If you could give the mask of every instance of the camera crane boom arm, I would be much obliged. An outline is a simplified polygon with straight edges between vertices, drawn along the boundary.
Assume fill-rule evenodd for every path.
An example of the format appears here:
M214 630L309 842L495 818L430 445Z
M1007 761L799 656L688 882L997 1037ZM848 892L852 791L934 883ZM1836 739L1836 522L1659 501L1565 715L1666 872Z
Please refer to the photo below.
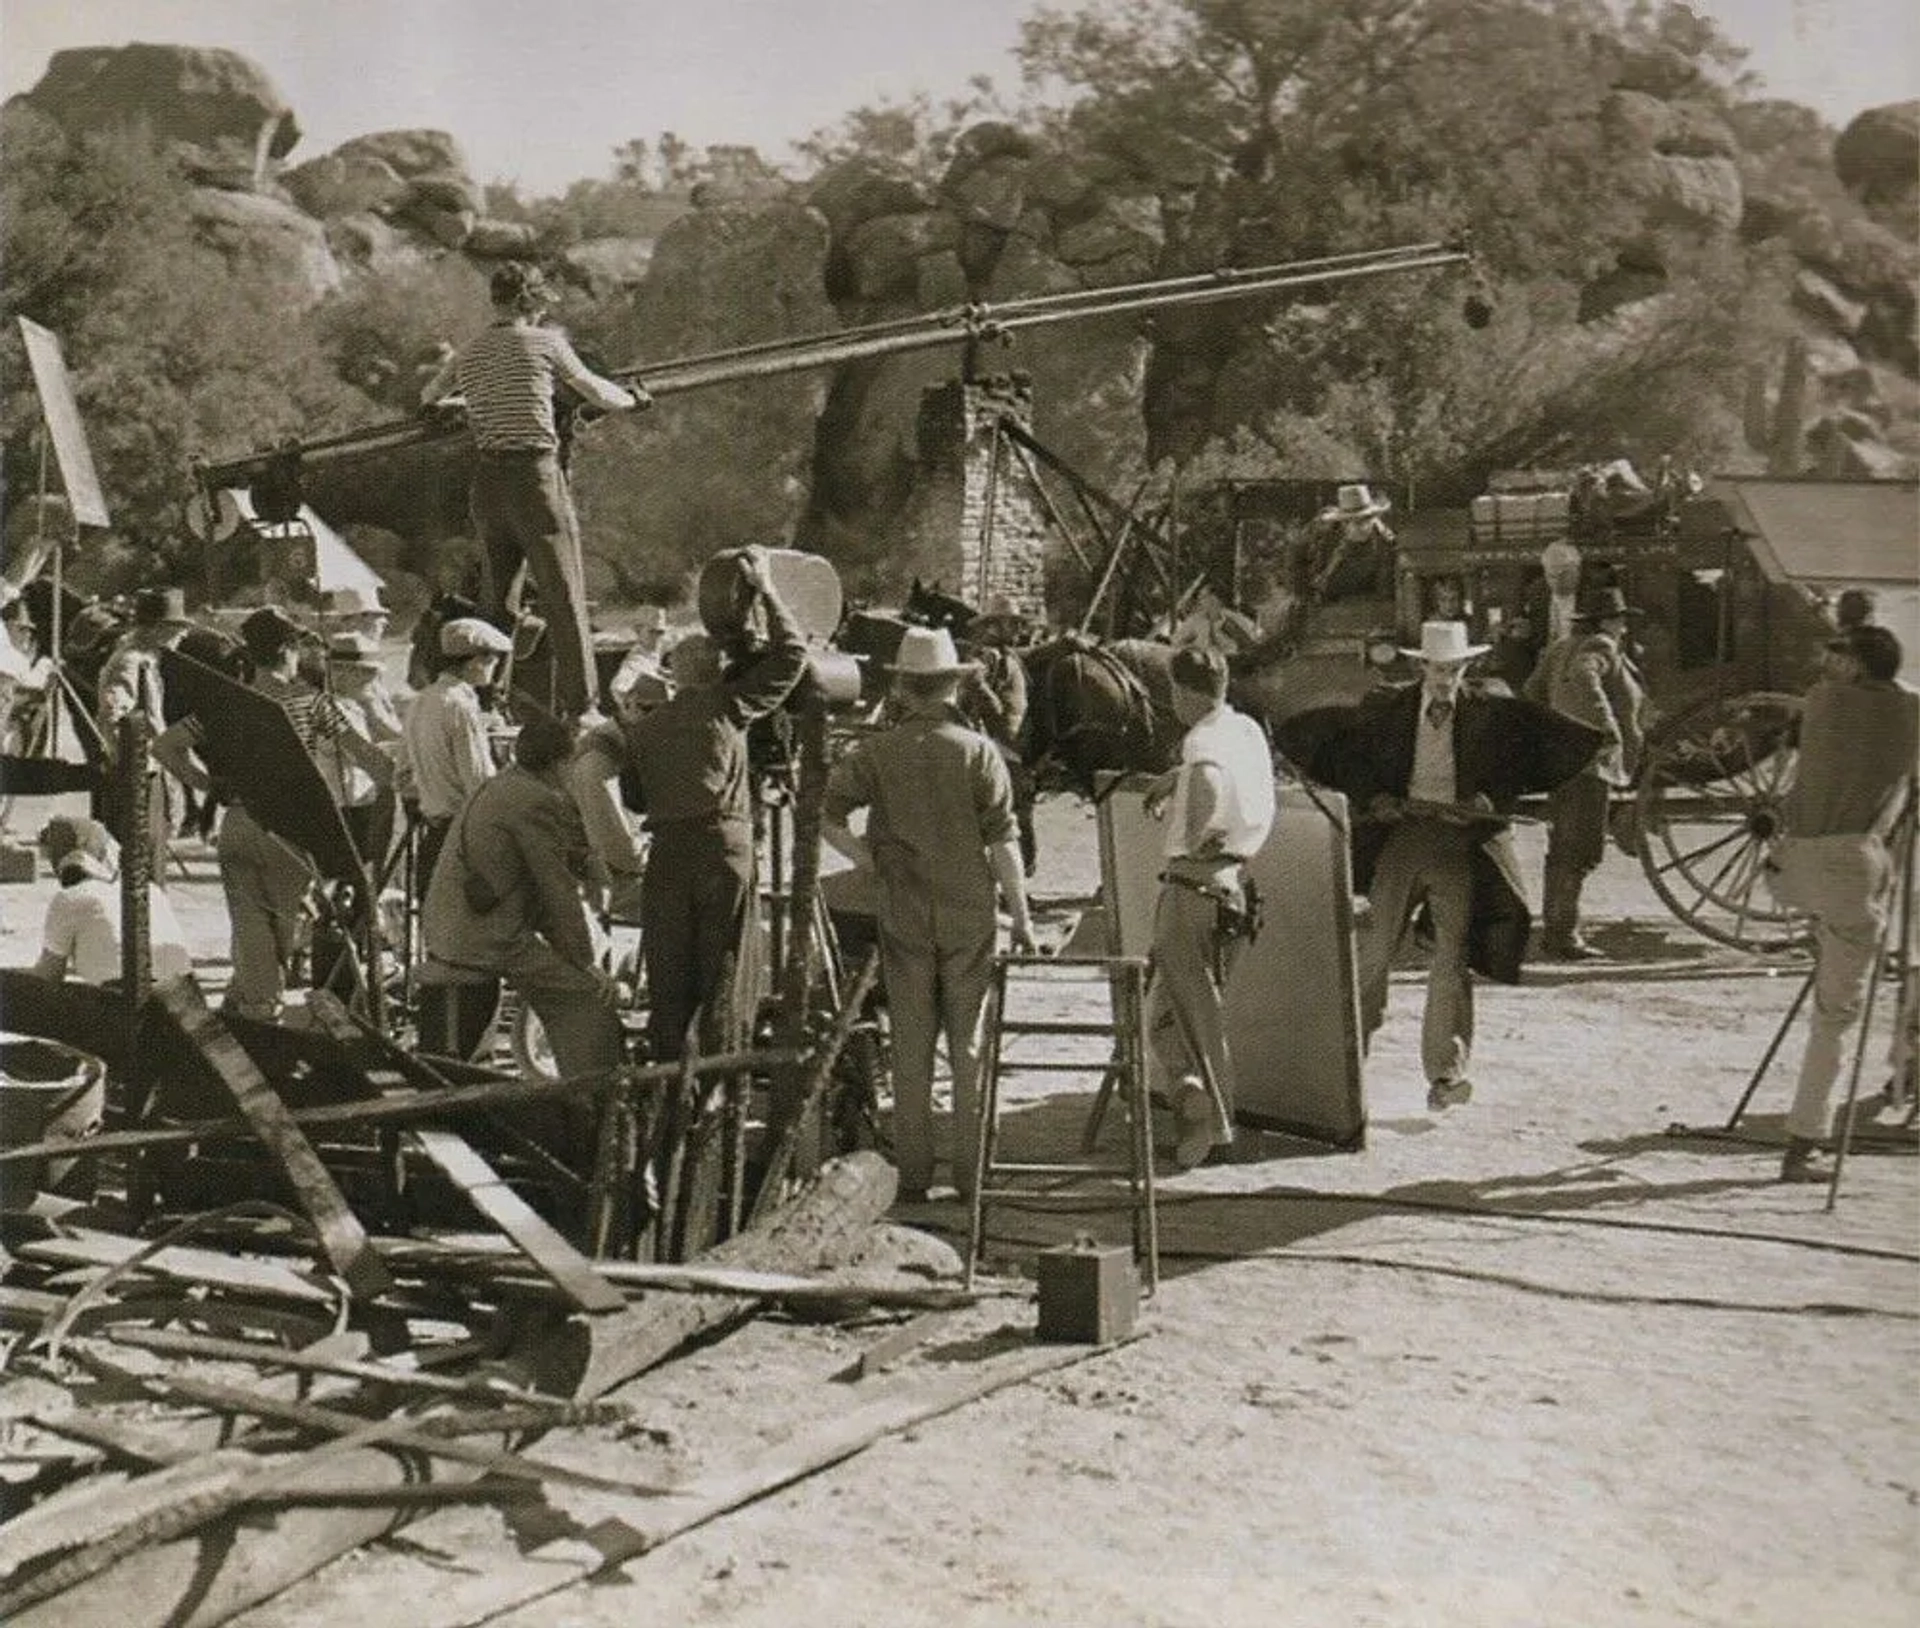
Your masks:
M1468 263L1473 256L1463 244L1436 240L1241 269L1224 268L1204 273L985 304L976 303L854 328L781 338L615 370L613 377L640 384L656 399L703 388L951 345L976 344L1030 329L1087 318L1201 305L1347 283L1388 274L1445 268ZM193 463L195 481L208 495L223 488L250 488L262 519L298 510L301 469L455 438L465 432L465 415L449 400L416 416L304 442L296 440L234 458Z

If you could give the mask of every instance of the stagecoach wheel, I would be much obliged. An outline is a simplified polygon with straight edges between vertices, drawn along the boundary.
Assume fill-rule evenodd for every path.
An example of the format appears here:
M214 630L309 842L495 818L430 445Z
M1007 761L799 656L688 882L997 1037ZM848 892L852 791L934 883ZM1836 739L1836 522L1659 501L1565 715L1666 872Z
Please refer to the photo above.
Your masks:
M1649 882L1675 915L1709 939L1753 953L1776 953L1804 946L1811 934L1806 917L1775 902L1764 876L1770 843L1781 827L1781 805L1796 776L1801 701L1797 696L1754 691L1737 697L1708 699L1663 723L1648 741L1637 800L1640 857Z
M515 1067L522 1076L531 1080L557 1082L561 1077L544 1025L531 1006L523 1001L515 1001L509 1027L509 1044ZM612 970L620 986L622 1007L629 1010L642 1006L645 1000L644 962L637 943L616 947L619 951Z
M516 1069L525 1079L556 1082L560 1079L559 1069L543 1024L531 1006L523 1002L516 1005L510 1028L510 1048Z

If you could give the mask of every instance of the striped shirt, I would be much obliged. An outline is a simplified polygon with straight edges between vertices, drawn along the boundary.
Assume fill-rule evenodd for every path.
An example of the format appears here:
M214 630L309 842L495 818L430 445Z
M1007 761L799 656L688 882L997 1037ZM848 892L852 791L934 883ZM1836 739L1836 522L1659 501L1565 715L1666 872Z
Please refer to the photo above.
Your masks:
M478 447L485 452L540 452L556 450L559 444L553 401L556 386L564 386L592 406L611 412L636 406L633 394L587 369L562 330L517 320L497 321L471 340L423 393L432 401L451 384L458 384Z

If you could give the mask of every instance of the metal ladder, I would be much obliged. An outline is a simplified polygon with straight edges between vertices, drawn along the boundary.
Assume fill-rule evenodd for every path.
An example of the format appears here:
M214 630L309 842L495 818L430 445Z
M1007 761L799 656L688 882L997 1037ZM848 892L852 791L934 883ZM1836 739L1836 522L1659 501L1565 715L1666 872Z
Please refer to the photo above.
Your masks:
M1072 1188L1092 1177L1122 1175L1128 1177L1134 1256L1143 1267L1147 1294L1157 1289L1159 1248L1146 1036L1147 959L1143 956L1060 956L1005 954L995 957L989 1000L964 1282L970 1287L985 1237L987 1210L994 1199L1041 1203L1073 1197ZM1001 1080L1005 1074L1025 1072L1101 1074L1096 1113L1117 1092L1128 1120L1128 1147L1124 1161L1085 1157L1068 1162L1005 1161L997 1156ZM1015 988L1058 990L1064 984L1105 982L1110 1014L1104 1023L1025 1017L1009 1007ZM1028 1038L1106 1037L1113 1043L1106 1059L1008 1056L1008 1042ZM1023 1178L1060 1178L1040 1188L1008 1184Z

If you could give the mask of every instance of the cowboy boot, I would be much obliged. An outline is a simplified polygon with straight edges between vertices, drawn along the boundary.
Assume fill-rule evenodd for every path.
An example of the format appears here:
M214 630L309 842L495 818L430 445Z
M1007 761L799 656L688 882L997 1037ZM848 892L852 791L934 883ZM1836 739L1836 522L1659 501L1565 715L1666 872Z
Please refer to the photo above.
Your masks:
M1601 958L1602 953L1581 939L1578 930L1579 899L1583 883L1582 873L1563 865L1549 865L1545 872L1543 882L1543 950L1549 958L1562 961L1583 961Z

